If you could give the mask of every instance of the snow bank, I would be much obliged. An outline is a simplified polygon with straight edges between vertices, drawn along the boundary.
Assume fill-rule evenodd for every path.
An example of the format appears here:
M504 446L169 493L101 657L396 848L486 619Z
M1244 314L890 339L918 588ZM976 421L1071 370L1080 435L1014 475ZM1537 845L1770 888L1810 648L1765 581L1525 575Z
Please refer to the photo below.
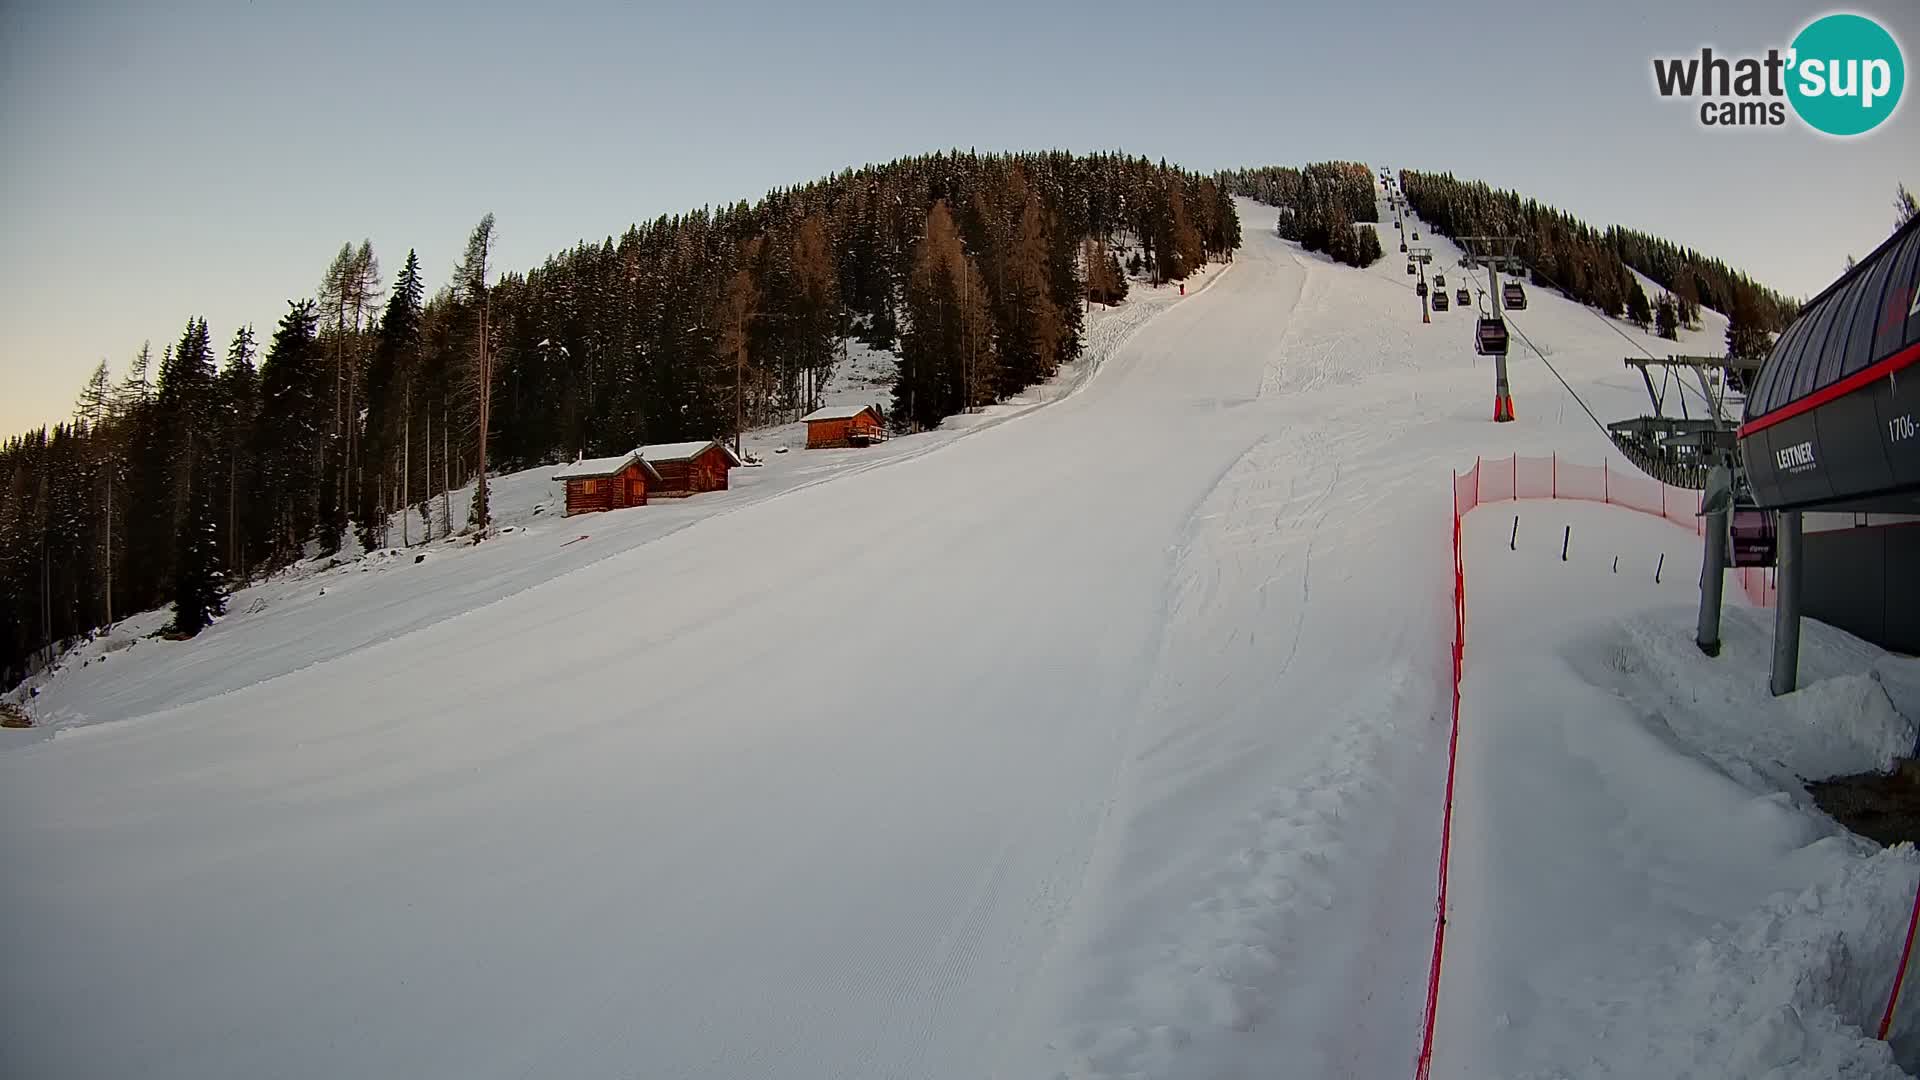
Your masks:
M1920 857L1910 844L1862 858L1852 844L1830 838L1814 846L1831 865L1799 893L1781 892L1765 899L1757 910L1683 949L1674 965L1604 1002L1596 1036L1611 1045L1594 1055L1595 1075L1646 1077L1718 1076L1816 1080L1907 1076L1896 1064L1894 1048L1867 1036L1877 1028L1895 972L1920 869ZM1908 1004L1901 1009L1894 1040L1912 1062L1920 1009Z
M1720 658L1710 660L1692 644L1701 547L1691 531L1620 507L1541 500L1483 506L1463 521L1468 620L1449 934L1440 1001L1436 1077L1890 1077L1902 1075L1888 1046L1867 1037L1886 1002L1920 868L1911 847L1887 851L1845 832L1812 804L1804 780L1880 768L1913 749L1915 726L1886 693L1912 676L1911 665L1818 622L1804 625L1800 693L1774 700L1766 689L1772 618L1728 590ZM1896 1023L1897 1046L1920 1036L1920 1008L1909 994Z
M1805 687L1783 700L1800 721L1800 729L1824 754L1783 760L1807 778L1820 778L1852 772L1887 771L1898 757L1913 756L1915 745L1915 724L1896 712L1884 688L1872 672L1834 677Z
M1568 664L1585 679L1622 697L1645 717L1656 717L1688 746L1756 791L1798 791L1803 781L1890 768L1895 758L1914 753L1917 725L1895 709L1882 683L1881 668L1901 665L1897 658L1882 655L1857 668L1864 643L1813 619L1803 623L1801 691L1776 699L1767 686L1772 640L1772 611L1730 606L1723 618L1723 663L1708 661L1693 644L1695 609L1679 606L1634 613L1605 623L1576 638L1563 653ZM1692 572L1680 576L1689 589L1697 579L1697 557Z

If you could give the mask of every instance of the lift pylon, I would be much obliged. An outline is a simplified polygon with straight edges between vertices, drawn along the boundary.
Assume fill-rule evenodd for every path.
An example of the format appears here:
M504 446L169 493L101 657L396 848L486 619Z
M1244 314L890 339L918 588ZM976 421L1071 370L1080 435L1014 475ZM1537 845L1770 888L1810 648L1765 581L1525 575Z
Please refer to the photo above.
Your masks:
M1427 285L1424 269L1432 260L1432 249L1428 246L1414 246L1408 252L1409 262L1418 267L1418 285L1416 291L1421 302L1423 324L1431 324Z
M1501 307L1501 285L1499 277L1501 264L1511 262L1519 238L1510 236L1470 236L1457 238L1457 242L1467 251L1470 266L1482 261L1487 264L1489 276L1488 294L1491 307L1491 319L1500 324L1500 339L1503 345L1506 337ZM1493 418L1495 422L1509 422L1515 419L1506 361L1505 347L1494 354L1496 387ZM1489 335L1482 333L1483 340Z

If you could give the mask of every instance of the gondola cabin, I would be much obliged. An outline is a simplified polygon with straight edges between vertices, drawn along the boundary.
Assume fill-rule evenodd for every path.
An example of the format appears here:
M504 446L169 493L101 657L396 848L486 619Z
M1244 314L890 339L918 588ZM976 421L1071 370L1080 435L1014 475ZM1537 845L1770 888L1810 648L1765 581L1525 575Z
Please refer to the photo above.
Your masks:
M660 478L652 493L661 497L683 497L704 492L728 489L728 470L743 464L730 448L714 439L668 444L657 444L644 447L639 452Z
M1766 511L1750 507L1735 509L1731 515L1730 534L1731 564L1735 567L1766 567L1774 565L1776 554L1776 537L1773 515Z
M1502 300L1505 307L1515 310L1524 310L1527 306L1526 294L1520 282L1516 281L1509 281L1503 286L1502 295Z
M636 449L624 455L579 460L564 466L554 474L554 479L565 484L565 516L645 505L650 487L659 484L660 476Z
M829 406L816 410L802 418L807 428L807 448L812 449L866 446L885 439L884 421L878 410L870 405L853 406Z
M1431 300L1432 310L1437 311L1444 311L1449 310L1449 298L1447 293L1441 289L1436 289L1433 293Z
M1464 307L1472 303L1472 297L1469 289L1462 287L1456 290L1455 300L1458 305Z
M1476 352L1482 355L1503 356L1508 353L1509 337L1508 330L1503 319L1495 317L1481 317L1477 323L1475 343Z
M1427 284L1424 280L1417 283L1416 290L1418 296L1425 297L1428 291Z

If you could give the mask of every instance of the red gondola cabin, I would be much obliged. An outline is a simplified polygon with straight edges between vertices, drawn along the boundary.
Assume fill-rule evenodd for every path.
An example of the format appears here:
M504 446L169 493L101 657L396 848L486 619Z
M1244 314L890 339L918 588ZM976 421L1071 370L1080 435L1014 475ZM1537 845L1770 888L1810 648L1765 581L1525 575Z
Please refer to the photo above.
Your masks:
M566 485L566 515L645 505L650 488L659 484L661 476L639 451L632 451L624 455L576 461L562 467L553 477Z
M877 409L872 406L830 406L819 409L802 418L807 426L807 448L833 448L869 445L884 438L884 422Z
M648 490L654 495L664 497L681 497L708 491L726 490L728 486L728 470L743 464L732 450L718 441L705 440L670 444L658 444L644 447L638 452L659 477L659 482Z

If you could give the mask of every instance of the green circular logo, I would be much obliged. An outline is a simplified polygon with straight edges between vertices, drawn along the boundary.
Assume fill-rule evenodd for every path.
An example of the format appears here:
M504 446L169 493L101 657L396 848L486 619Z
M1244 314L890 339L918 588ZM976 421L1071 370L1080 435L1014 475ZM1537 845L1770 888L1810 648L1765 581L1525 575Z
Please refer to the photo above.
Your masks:
M1833 136L1853 136L1873 130L1893 114L1904 87L1904 61L1897 41L1874 20L1854 13L1824 15L1803 28L1791 43L1788 96L1796 112L1810 127Z

